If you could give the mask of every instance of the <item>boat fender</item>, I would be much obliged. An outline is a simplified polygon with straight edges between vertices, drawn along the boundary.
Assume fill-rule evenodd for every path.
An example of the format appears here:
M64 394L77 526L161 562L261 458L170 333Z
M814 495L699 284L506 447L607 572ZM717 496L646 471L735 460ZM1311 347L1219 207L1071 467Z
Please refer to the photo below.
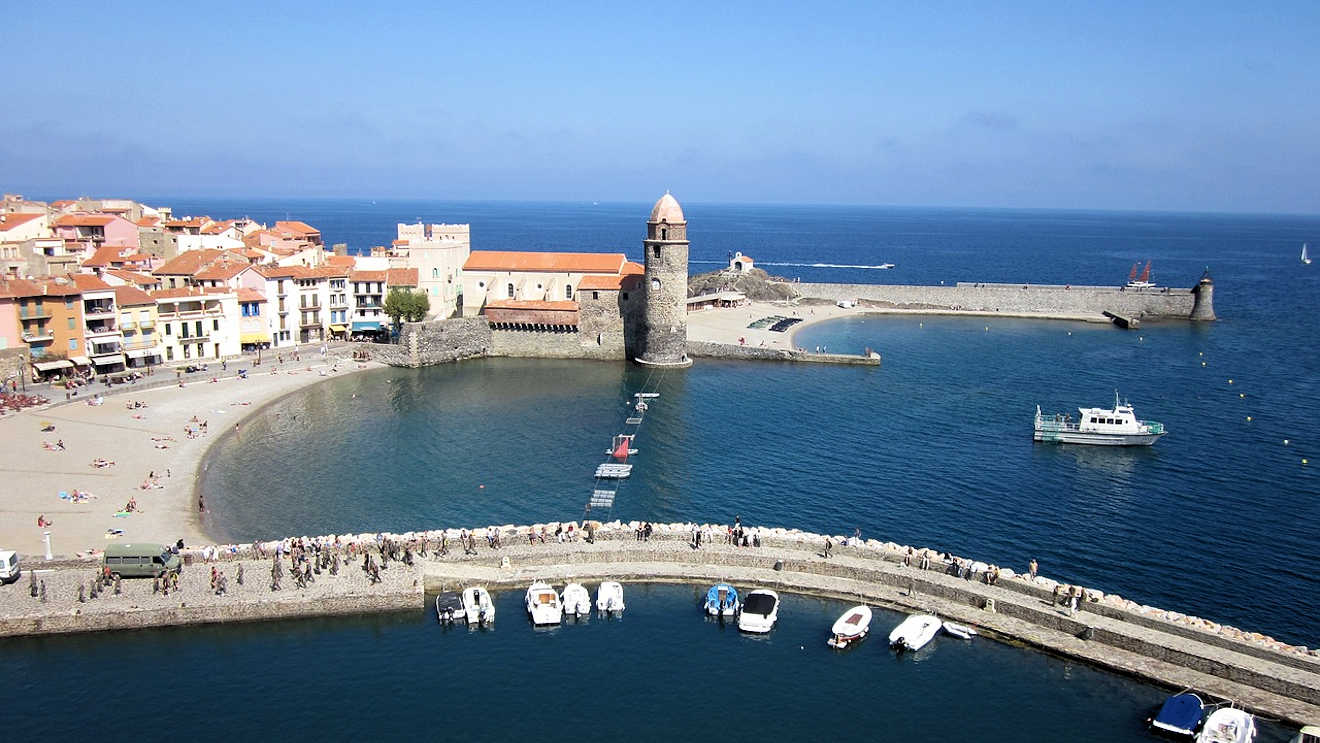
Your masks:
M773 567L774 571L782 571L784 568L784 564L783 560L776 560Z
M995 600L992 598L987 598L984 603L983 607L985 611L992 613L996 613Z
M1094 628L1087 626L1082 631L1077 634L1078 639L1085 641L1090 641L1094 639Z

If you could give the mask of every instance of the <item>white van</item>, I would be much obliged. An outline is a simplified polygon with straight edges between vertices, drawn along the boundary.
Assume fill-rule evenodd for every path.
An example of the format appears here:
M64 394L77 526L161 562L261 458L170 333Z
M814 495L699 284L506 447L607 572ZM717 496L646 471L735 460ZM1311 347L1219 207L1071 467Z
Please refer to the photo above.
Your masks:
M17 581L21 573L19 557L16 551L10 550L0 550L0 583L11 583Z

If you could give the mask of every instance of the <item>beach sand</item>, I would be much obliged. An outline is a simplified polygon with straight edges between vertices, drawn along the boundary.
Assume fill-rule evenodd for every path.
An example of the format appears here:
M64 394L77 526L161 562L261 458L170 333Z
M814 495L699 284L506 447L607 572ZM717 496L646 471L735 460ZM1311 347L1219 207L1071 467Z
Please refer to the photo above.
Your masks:
M210 445L262 405L302 387L381 364L315 356L315 360L266 365L249 371L247 379L228 377L212 384L208 378L152 389L118 388L97 407L82 401L16 413L0 419L0 475L6 483L0 494L0 549L15 549L30 560L44 556L43 532L50 531L53 555L74 556L103 548L109 542L145 541L172 544L181 538L189 545L209 541L200 527L194 489L200 463ZM185 431L194 416L207 424L207 432L190 439ZM72 495L75 489L93 494L81 503L59 497L61 492ZM137 511L117 516L131 499L136 499ZM42 443L63 441L64 451L47 450ZM153 470L159 487L141 488ZM115 463L99 469L91 464L98 457ZM36 525L41 515L53 523L44 529ZM126 409L133 400L146 403L146 408ZM42 432L43 421L54 425L54 431ZM122 536L106 536L110 529L122 530ZM95 388L87 388L83 395L95 395Z

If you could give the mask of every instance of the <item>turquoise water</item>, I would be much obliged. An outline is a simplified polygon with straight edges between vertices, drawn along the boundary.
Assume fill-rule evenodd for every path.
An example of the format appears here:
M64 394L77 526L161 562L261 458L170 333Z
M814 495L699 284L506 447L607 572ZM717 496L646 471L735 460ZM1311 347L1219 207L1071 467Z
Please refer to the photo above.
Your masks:
M538 740L821 740L845 738L906 741L1145 741L1144 716L1167 695L1163 690L1075 663L979 638L967 642L941 635L919 653L896 657L885 647L885 637L902 615L876 610L870 638L842 653L825 647L829 627L848 604L786 595L777 626L768 636L749 636L703 617L696 604L705 587L628 585L622 618L591 618L548 630L530 627L517 592L496 594L497 621L493 630L445 629L423 612L254 624L181 628L39 640L0 640L0 662L15 698L32 702L5 722L6 740L135 740L160 727L167 712L169 738L181 740L342 740L364 736L377 740L430 739L513 740L535 733ZM1267 726L1257 743L1286 740L1283 729ZM41 712L56 704L64 713Z

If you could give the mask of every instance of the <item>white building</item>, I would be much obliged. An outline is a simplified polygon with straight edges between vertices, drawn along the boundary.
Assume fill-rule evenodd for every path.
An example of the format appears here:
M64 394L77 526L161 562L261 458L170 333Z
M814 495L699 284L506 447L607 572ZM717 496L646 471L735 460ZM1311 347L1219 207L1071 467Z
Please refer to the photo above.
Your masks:
M584 276L603 276L616 277L624 274L628 261L623 253L512 252L508 251L472 251L463 267L463 316L477 316L490 301L575 301L577 284Z
M156 302L159 327L159 341L164 352L164 363L176 363L188 361L215 361L240 354L240 317L236 291L227 289L201 289L188 287L157 290L151 294Z
M390 267L417 269L419 288L427 294L430 305L429 317L449 317L455 314L464 289L462 269L470 254L470 224L424 224L420 222L412 225L397 224L398 239L393 242L390 252Z

